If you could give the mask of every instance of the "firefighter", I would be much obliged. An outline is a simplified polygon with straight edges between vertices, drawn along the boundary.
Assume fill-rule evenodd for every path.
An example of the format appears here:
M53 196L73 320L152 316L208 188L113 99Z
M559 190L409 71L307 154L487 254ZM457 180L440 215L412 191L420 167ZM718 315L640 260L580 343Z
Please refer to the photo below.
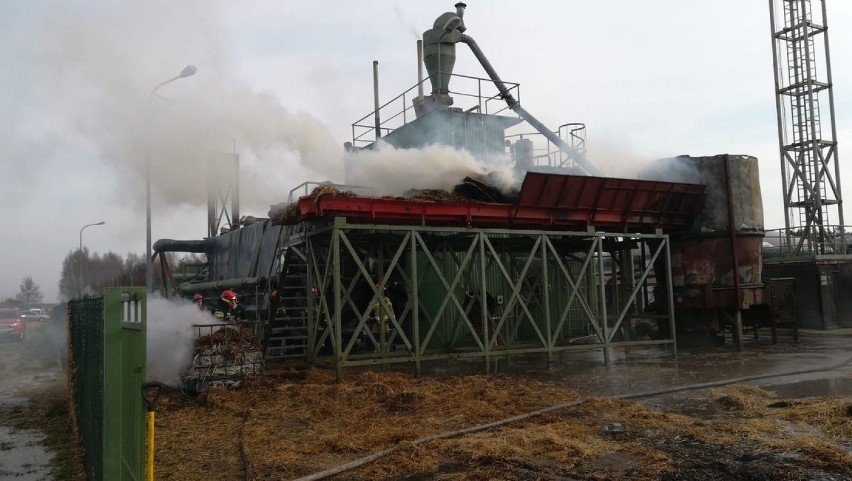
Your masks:
M396 320L392 303L386 292L386 289L380 289L380 298L372 304L372 314L374 321L372 332L380 338L380 342L383 344L389 341L389 335L392 334ZM381 284L376 284L376 289L379 290Z
M195 303L199 310L204 311L206 310L206 308L203 297L200 293L196 293L193 297L193 302Z
M245 314L242 308L238 306L236 293L231 290L224 290L220 296L218 304L214 310L214 317L233 322L245 319Z

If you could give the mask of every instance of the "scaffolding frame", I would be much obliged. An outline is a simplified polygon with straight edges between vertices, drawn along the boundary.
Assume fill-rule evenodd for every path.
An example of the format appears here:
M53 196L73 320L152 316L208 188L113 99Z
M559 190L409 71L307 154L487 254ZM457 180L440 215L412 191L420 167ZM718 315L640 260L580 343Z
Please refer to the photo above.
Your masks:
M769 0L781 169L785 211L785 226L789 240L796 239L795 255L802 251L825 255L826 243L835 236L827 227L833 224L844 225L830 56L826 7L825 0L817 0L819 7L815 12L811 6L811 0ZM826 120L821 113L820 95L827 92L828 125L823 128ZM842 254L846 252L845 232L840 231Z
M487 373L492 360L500 356L541 353L551 362L559 352L577 350L602 350L604 362L610 362L610 348L664 346L676 355L673 299L671 286L655 286L654 263L670 271L669 237L661 232L635 233L578 232L360 224L349 224L344 217L336 217L323 226L315 226L296 238L291 238L284 270L289 262L306 262L307 284L315 294L307 297L308 361L333 367L339 380L347 367L412 363L419 375L423 362L446 359L482 358ZM663 338L639 339L634 328L640 323L659 325ZM399 293L392 306L383 301L389 287ZM358 294L359 289L369 285L368 294ZM666 309L652 309L651 300Z

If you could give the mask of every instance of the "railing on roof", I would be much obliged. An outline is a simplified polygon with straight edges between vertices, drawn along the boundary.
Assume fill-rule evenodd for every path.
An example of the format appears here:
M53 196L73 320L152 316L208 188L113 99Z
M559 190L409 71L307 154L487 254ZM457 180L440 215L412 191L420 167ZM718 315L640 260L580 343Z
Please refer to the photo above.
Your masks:
M497 115L509 109L501 95L490 79L481 78L457 74L452 74L453 85L457 89L449 91L454 100L453 107L460 108L467 112L480 112L486 114ZM428 77L379 107L379 137L387 135L397 129L415 120L414 100L418 98L418 88L422 83L424 91L424 98L432 88ZM352 146L358 148L362 148L373 143L377 140L374 110L352 124ZM510 93L519 101L521 97L519 83L505 82Z
M565 168L576 164L575 160L570 156L547 139L539 132L506 135L506 139L514 144L519 140L529 140L533 142L532 167ZM576 151L582 158L586 159L586 126L582 123L568 123L560 126L555 133Z
M335 183L328 181L320 182L308 181L300 184L289 191L287 203L289 204L295 202L301 197L310 195L315 188L326 186L332 187L342 191L350 191L360 195L375 195L375 190L371 187L359 186Z
M821 238L819 243L811 243L807 238L802 242L802 229L783 229L766 230L764 240L764 258L805 257L811 257L819 255L845 255L852 252L850 233L852 233L852 226L832 225L824 227L826 234Z

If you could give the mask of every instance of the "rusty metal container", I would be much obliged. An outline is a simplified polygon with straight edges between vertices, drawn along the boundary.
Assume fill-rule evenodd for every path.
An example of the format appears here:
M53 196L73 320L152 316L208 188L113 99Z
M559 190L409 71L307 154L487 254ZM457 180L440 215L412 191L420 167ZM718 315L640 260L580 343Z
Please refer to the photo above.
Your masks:
M658 161L643 173L641 177L650 179L704 184L707 188L704 207L689 230L671 234L671 282L675 293L675 309L719 309L734 310L747 309L752 305L763 303L764 292L762 278L762 244L764 233L763 209L759 180L758 162L755 157L735 155L718 155L709 157L694 157L684 156ZM659 279L669 279L664 266L659 266L657 270Z

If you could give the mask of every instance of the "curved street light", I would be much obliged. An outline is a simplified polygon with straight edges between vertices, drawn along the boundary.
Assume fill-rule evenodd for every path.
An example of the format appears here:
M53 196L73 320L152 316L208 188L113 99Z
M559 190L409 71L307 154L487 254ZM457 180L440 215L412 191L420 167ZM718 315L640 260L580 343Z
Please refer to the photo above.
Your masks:
M151 173L150 156L146 163L146 293L153 293L153 280L152 253L151 214L150 175ZM157 94L157 90L161 87L173 81L188 77L193 75L197 72L197 68L193 65L187 65L178 75L160 83L152 89L150 96L155 96L165 101L169 100Z
M161 87L171 82L194 75L197 71L197 68L193 65L187 65L178 75L174 77L162 82L153 88L150 95L152 96L156 96L164 100L168 100L161 96L156 91Z
M79 295L81 299L83 295L83 285L84 287L83 278L83 255L82 246L83 248L82 237L83 231L86 227L104 225L106 221L101 221L101 222L84 225L80 230L79 248L80 252L79 280L80 284L79 291Z

